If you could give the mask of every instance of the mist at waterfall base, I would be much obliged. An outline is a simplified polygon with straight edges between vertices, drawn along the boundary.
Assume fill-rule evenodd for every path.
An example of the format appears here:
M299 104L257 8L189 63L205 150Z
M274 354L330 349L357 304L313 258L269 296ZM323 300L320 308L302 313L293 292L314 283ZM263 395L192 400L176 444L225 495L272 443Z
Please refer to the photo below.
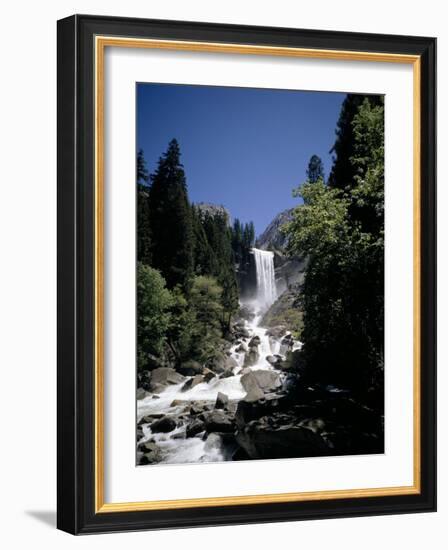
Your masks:
M160 415L177 418L184 413L189 404L208 402L213 408L219 393L226 395L235 408L237 403L246 397L247 393L241 382L242 372L264 370L276 371L283 380L285 375L265 359L276 355L284 358L287 350L280 339L267 335L267 329L259 325L263 315L277 298L273 252L253 248L257 284L255 296L252 300L240 303L243 307L252 312L250 320L242 320L248 335L246 339L247 343L255 337L259 338L258 359L254 365L244 367L245 351L241 351L241 339L229 349L230 355L236 360L236 365L231 376L224 378L215 377L208 382L203 382L186 391L183 389L188 377L180 383L169 386L155 398L151 395L137 401L137 423L147 416ZM225 442L223 436L217 433L203 434L199 433L197 437L186 437L186 424L181 423L173 430L168 433L152 433L149 423L142 423L143 436L139 441L140 446L147 441L152 440L161 452L162 456L158 463L169 464L227 461L232 460L235 446ZM292 349L300 349L302 343L296 341Z

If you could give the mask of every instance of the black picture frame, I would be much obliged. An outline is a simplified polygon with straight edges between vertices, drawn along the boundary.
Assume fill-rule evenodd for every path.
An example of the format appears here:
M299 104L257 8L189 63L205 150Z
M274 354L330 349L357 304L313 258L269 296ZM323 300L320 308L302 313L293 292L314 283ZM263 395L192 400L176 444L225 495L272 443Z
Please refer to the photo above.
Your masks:
M58 337L58 415L57 528L74 534L219 525L226 525L436 511L436 151L436 42L435 38L260 27L79 15L58 21ZM420 57L421 79L420 139L421 147L420 197L421 239L420 388L421 464L420 492L416 494L361 497L321 500L168 509L100 512L95 511L95 325L95 145L94 40L97 35L266 46L414 55Z

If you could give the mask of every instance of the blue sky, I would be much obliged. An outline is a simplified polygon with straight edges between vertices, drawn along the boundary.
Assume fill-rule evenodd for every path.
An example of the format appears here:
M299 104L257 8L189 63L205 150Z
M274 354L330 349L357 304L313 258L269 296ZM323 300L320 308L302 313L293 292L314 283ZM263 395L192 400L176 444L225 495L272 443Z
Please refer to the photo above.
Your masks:
M314 153L322 157L326 177L331 169L331 156L329 152L335 140L335 128L344 94L327 92L307 92L280 90L139 83L137 87L137 147L142 148L150 172L154 172L159 157L165 151L170 140L175 137L179 142L186 174L189 195L191 202L208 202L225 206L233 218L238 217L242 222L254 221L257 235L263 231L277 213L298 204L298 199L292 197L292 190L305 180L308 161Z

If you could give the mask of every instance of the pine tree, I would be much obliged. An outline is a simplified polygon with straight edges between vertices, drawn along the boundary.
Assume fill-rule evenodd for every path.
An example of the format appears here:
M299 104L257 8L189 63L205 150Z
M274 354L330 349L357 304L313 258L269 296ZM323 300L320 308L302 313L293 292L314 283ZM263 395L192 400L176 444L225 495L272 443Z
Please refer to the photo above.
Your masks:
M307 173L307 178L311 183L315 183L316 181L320 179L324 180L324 172L323 165L322 161L320 157L316 155L312 155L309 161L307 170L306 175Z
M344 140L348 134L348 103L350 103L350 140L344 143L344 155L350 155L343 171L342 156L338 157L339 169L334 170L331 185L325 185L323 181L306 182L297 190L304 202L295 209L292 220L287 227L290 252L308 257L308 265L300 298L304 312L303 352L309 378L320 383L341 385L359 393L373 405L381 409L383 402L382 386L384 343L384 111L381 98L364 97L356 98L357 108L353 109L353 102L346 102L343 106L340 120L344 120Z
M167 282L168 289L180 284L185 290L189 286L193 273L194 237L191 210L188 198L186 180L183 166L180 162L180 149L177 140L173 139L169 144L167 151L159 160L157 170L151 177L151 184L149 196L150 212L150 222L152 234L152 263L154 267L160 270Z
M383 105L383 96L374 95L348 94L347 95L342 105L337 125L336 134L336 140L330 152L333 153L333 166L328 181L329 186L341 189L350 188L354 186L354 177L356 174L356 169L351 161L354 152L353 148L355 143L353 129L353 119L358 112L360 106L366 98L372 106Z
M149 216L149 190L148 186L149 180L149 176L144 157L143 150L139 149L137 156L136 178L137 188L137 261L149 266L151 262L151 230Z

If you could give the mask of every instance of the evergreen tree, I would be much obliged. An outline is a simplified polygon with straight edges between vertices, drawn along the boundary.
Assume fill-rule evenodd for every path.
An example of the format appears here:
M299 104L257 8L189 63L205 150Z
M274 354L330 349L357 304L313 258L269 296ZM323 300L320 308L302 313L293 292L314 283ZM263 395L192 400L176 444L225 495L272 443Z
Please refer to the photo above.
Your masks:
M149 215L149 190L148 186L149 180L149 176L143 152L140 148L137 155L137 168L136 172L137 190L137 260L147 265L151 264L151 231Z
M143 150L139 149L137 156L137 167L136 174L137 184L140 185L147 186L149 183L149 174L147 168L146 162L144 156Z
M215 278L207 276L198 276L193 279L190 294L190 304L192 315L191 340L192 344L191 357L199 360L203 362L212 357L215 356L221 340L221 331L220 320L222 313L222 306L221 302L222 290Z
M152 262L154 267L160 270L167 282L168 288L172 288L179 283L184 289L188 288L193 272L194 236L191 209L188 200L186 180L184 170L180 160L180 151L178 141L174 138L169 144L167 151L159 160L157 170L151 177L151 184L149 196L150 214L150 224L152 236Z
M194 271L196 275L204 275L211 274L215 272L216 259L214 250L211 247L208 241L206 232L201 218L201 214L193 204L191 208L194 237Z
M324 172L323 165L322 161L320 157L316 155L312 155L309 161L307 170L306 175L307 173L307 178L311 183L315 183L316 181L320 179L324 180Z
M231 239L232 247L236 263L241 264L242 260L243 251L242 242L243 236L241 223L239 219L235 218L232 230L232 235Z
M228 219L226 215L221 213L216 213L213 215L209 213L205 213L202 220L210 249L213 253L209 274L215 277L221 287L222 318L221 319L224 331L228 330L230 324L231 316L238 310L238 287L236 279L235 266L235 259L232 247L232 231L228 225Z
M308 265L300 299L304 310L303 351L308 377L320 383L342 385L364 395L377 396L376 406L382 407L384 336L384 112L381 99L359 98L351 117L351 142L345 144L347 152L351 151L348 169L343 171L333 170L332 186L326 186L321 178L315 182L307 181L297 191L304 203L295 209L292 221L287 226L290 252L308 257ZM344 104L340 118L346 120L348 107ZM350 173L350 180L334 178L345 177Z
M351 160L354 153L353 147L355 142L353 128L353 119L364 100L367 99L372 107L385 104L382 96L375 95L347 94L342 106L337 124L336 135L336 141L330 152L333 153L333 166L328 181L329 186L344 189L347 187L353 187L356 173L356 169Z

